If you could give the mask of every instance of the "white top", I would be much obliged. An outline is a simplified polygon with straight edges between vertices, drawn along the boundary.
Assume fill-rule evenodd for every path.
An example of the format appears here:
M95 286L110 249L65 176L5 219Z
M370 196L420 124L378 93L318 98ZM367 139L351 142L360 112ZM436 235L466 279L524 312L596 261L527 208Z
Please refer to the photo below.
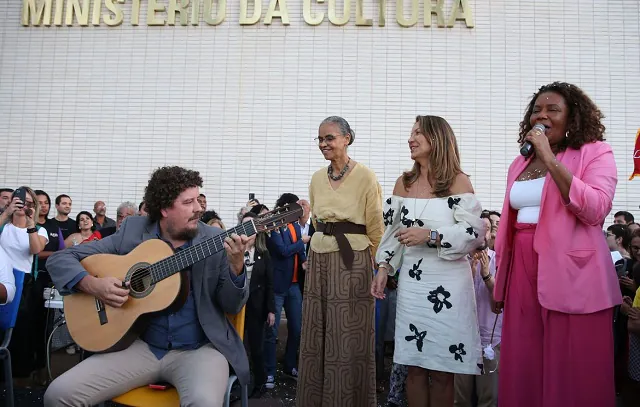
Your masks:
M26 228L19 228L10 223L6 223L0 235L0 245L7 254L10 265L14 268L29 274L31 270L34 256L30 253L29 238ZM38 235L44 237L48 244L48 235L47 231L44 227L40 227L38 231Z
M16 290L15 281L12 268L8 260L8 258L4 250L0 249L0 285L4 286L7 292L7 300L4 304L10 303L13 299L15 295Z
M536 179L524 181L515 181L510 192L510 204L513 209L518 210L517 219L517 223L538 224L543 189L545 181L545 177L541 177Z

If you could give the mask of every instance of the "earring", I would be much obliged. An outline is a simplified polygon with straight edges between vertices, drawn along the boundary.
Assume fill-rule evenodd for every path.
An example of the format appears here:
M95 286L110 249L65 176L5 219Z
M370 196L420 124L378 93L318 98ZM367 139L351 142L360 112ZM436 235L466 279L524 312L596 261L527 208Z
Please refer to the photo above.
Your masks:
M568 130L565 134L565 138L568 138Z

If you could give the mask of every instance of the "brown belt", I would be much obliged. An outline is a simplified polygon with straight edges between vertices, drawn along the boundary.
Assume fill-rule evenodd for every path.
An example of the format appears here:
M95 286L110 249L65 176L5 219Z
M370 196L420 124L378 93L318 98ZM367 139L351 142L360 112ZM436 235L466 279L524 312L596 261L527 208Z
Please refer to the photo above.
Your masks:
M351 269L353 264L354 256L353 250L345 234L359 234L366 235L366 226L349 222L329 222L325 223L317 222L317 231L329 236L334 236L338 245L340 254L347 269Z

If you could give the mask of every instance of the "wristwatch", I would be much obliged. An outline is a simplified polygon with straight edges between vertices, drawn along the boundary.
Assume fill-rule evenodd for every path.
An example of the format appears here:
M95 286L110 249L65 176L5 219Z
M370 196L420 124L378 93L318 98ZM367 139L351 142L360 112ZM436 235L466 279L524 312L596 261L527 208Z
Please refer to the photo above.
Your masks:
M431 230L430 235L430 244L431 242L435 243L437 241L438 235L438 231L436 230Z
M27 228L27 230L26 230L28 234L35 233L37 233L37 228L33 227L34 228Z

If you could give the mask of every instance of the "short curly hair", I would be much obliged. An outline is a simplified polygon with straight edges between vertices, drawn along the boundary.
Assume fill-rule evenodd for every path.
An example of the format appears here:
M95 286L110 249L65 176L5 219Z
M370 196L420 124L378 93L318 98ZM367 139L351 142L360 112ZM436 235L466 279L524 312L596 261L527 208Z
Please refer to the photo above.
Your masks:
M568 108L567 131L567 136L558 146L560 150L565 150L568 148L579 149L585 144L604 140L605 127L601 121L604 117L601 111L582 89L572 84L564 82L554 82L550 84L542 86L533 96L528 106L523 120L520 124L519 144L523 143L527 134L532 128L530 120L536 100L541 93L552 92L558 94L563 97Z
M154 171L145 190L144 200L150 222L158 222L162 217L161 210L171 207L179 195L188 188L198 187L202 187L203 181L198 171L189 170L178 166L168 166L159 168Z

